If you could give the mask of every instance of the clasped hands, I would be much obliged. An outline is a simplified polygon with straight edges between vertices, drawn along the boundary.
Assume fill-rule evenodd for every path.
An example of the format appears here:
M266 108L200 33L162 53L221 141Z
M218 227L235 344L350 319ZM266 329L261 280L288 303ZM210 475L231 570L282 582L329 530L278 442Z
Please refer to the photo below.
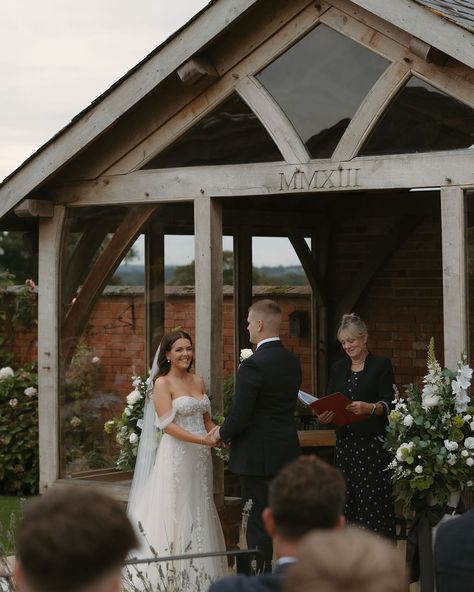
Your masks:
M357 415L370 414L373 408L373 404L362 401L354 401L347 405L345 409ZM330 423L333 421L335 414L331 411L327 411L317 416L320 423L325 424Z
M223 444L220 437L220 426L216 425L207 434L204 438L203 443L208 446L215 447L219 446Z

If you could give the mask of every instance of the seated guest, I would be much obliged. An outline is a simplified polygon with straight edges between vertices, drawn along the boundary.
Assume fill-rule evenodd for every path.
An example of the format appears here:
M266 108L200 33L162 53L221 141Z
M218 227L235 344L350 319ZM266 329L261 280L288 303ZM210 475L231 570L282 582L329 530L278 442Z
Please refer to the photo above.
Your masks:
M273 539L274 547L278 560L273 572L255 576L238 575L224 578L211 585L209 592L275 592L281 590L284 571L294 560L297 547L304 535L315 529L331 529L342 528L345 524L343 513L345 501L345 482L339 470L322 461L312 456L299 458L284 467L271 482L269 488L269 505L263 512L263 520L266 530Z
M474 589L474 510L470 510L464 514L440 525L437 531L434 550L434 555L437 592L465 592Z
M121 580L121 569L126 556L138 543L133 529L127 517L124 505L96 490L74 487L58 488L52 489L26 506L23 518L17 530L16 545L17 552L14 573L17 592L118 592L122 589Z
M406 592L408 588L403 560L400 553L386 539L357 527L348 527L347 529L336 531L316 531L305 537L296 553L296 562L287 570L283 588L285 592Z

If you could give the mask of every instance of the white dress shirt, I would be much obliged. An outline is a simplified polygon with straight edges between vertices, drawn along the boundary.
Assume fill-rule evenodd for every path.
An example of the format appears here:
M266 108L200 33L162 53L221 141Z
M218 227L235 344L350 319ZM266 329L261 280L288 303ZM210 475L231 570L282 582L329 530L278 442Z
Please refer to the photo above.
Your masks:
M256 349L257 349L263 344L274 341L280 341L280 337L272 337L264 339L257 344Z

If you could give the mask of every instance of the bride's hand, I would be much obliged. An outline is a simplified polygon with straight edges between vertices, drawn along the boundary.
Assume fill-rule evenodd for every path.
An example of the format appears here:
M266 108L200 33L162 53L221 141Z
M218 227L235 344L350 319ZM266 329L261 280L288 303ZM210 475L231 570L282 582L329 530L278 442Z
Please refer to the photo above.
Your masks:
M204 444L211 447L215 447L219 445L220 443L219 430L219 426L215 426L204 438Z

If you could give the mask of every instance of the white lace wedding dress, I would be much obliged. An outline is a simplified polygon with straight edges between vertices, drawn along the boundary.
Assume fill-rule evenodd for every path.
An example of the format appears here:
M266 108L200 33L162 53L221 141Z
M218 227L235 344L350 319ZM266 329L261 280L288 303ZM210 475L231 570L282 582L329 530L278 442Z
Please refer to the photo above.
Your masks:
M142 546L136 556L150 558L155 552L159 556L225 551L225 541L213 498L213 483L211 447L181 441L165 432L161 439L155 463L142 496L134 509L132 519L141 523L146 541L141 536ZM225 556L157 563L148 565L142 564L138 566L150 588L136 585L136 577L133 578L136 586L145 590L178 589L207 589L209 582L227 574L227 560ZM210 400L205 394L201 400L191 396L181 396L173 400L171 420L184 429L198 435L206 435L203 414L210 411Z

